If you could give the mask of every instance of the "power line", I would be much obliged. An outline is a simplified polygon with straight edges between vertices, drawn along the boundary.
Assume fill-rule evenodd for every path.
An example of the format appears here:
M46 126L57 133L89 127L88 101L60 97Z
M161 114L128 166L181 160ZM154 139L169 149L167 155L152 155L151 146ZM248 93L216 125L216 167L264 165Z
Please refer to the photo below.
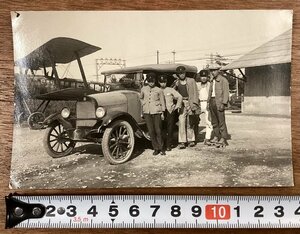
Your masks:
M287 54L279 54L281 55L270 56L258 58L252 59L254 58L248 58L246 59L247 58L241 59L238 60L240 61L248 61L260 59L266 59L280 57L288 56L291 54L289 53Z
M252 55L265 54L269 54L274 52L287 51L287 49L278 49L276 50L270 50L264 51L253 53L250 54ZM175 61L189 61L200 60L211 59L211 57L201 57L197 58L192 58L177 60ZM237 53L235 54L223 54L220 56L225 57L235 57L245 55L245 53ZM273 57L273 56L269 56L265 58ZM276 56L274 56L275 57L282 56L280 55ZM279 47L277 46L272 46L275 47ZM265 48L267 48L266 46Z
M258 44L258 42L253 42L249 44L244 44L240 46L230 47L226 49L231 49L240 48L249 47L249 46ZM181 52L194 51L210 51L213 49L203 49L198 48L194 49L190 49L182 50L177 50L177 52ZM262 45L272 41L272 42L283 41L289 39L293 39L290 37L284 37L286 38L282 38L275 40L270 40L264 43L260 43L260 45ZM229 44L229 45L233 44L232 41L231 43L221 44L217 45L219 46Z
M187 50L176 50L176 54L181 54L185 52L199 52L206 51L210 51L213 49L189 49ZM158 55L154 53L153 54L129 58L126 60L133 60L141 58L154 57ZM245 45L241 46L230 47L226 48L226 50L230 50L240 48L245 48L250 46L250 44ZM287 45L285 44L278 44L274 45L269 45L265 46L265 48L280 47L278 46ZM291 39L291 37L285 37L287 38L283 38L271 41L273 42L284 41L288 39ZM160 50L159 54L160 56L162 55L173 54L174 50L173 51L165 52L162 53ZM233 56L243 55L246 51L245 52L232 55ZM232 56L230 55L225 55L228 56ZM264 43L265 44L268 42ZM253 42L252 44L254 45ZM257 44L256 42L255 44Z

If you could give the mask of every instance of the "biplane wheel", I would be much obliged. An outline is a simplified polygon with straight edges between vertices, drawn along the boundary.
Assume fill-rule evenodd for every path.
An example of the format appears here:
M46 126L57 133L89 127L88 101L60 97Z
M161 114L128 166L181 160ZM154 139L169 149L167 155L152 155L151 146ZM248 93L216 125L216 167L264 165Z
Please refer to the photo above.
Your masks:
M58 158L69 155L71 153L75 146L76 142L70 139L69 135L68 134L61 124L57 122L50 127L46 129L46 131L43 142L45 150L50 156L54 158Z
M133 129L131 125L127 121L119 120L110 125L104 132L102 142L102 149L104 156L110 164L120 164L125 162L129 160L132 155L134 149L135 143L135 137Z
M45 117L43 113L41 112L35 112L31 114L30 114L27 120L29 127L29 128L34 130L41 129L43 125L42 124L42 123L45 119Z

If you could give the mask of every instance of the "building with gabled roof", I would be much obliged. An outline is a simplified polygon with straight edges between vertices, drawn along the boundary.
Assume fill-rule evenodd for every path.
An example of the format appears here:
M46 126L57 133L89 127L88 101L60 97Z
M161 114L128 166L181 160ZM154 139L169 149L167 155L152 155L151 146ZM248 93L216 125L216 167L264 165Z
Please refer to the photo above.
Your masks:
M265 114L290 116L290 106L291 100L290 93L291 73L291 57L292 35L292 28L262 45L222 68L222 70L239 69L245 68L245 77L247 78L247 82L245 82L244 93L244 100L242 103L242 112L252 114Z

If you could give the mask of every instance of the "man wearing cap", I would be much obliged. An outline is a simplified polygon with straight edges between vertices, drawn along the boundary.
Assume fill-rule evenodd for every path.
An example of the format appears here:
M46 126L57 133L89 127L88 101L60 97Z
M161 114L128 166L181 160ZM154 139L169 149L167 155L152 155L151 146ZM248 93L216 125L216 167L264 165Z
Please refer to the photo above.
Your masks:
M201 111L200 117L201 121L203 120L206 130L205 134L204 145L210 145L211 134L213 129L211 122L211 118L209 110L207 109L209 89L210 87L209 76L208 78L209 74L208 70L201 70L198 75L197 84L199 95L199 96Z
M156 78L156 73L149 73L146 77L148 84L149 85L142 87L140 96L142 107L143 113L147 126L151 140L152 144L154 150L153 155L159 155L157 154L165 155L165 152L163 148L162 125L162 119L163 113L166 109L165 105L165 101L163 92L160 88L155 86Z
M179 149L183 149L186 147L186 143L191 147L195 146L195 140L196 142L195 133L195 125L198 125L199 119L200 110L197 85L193 78L186 77L186 70L184 66L179 66L176 70L177 76L179 79L175 83L175 87L179 93L183 98L183 103L180 109L179 114L179 133L178 135Z
M175 89L170 87L166 87L167 83L167 76L165 75L160 75L158 80L161 88L163 91L165 99L166 105L166 109L164 113L165 118L164 119L164 125L166 129L166 132L164 141L166 144L166 149L167 151L171 151L171 147L172 143L173 135L174 124L175 112L179 110L182 104L182 97Z
M226 78L221 75L219 71L220 67L213 67L215 68L210 68L212 81L210 86L208 98L209 110L210 110L214 137L210 142L214 144L218 147L222 147L227 145L227 141L228 135L227 128L225 120L225 107L227 106L229 99L229 84Z

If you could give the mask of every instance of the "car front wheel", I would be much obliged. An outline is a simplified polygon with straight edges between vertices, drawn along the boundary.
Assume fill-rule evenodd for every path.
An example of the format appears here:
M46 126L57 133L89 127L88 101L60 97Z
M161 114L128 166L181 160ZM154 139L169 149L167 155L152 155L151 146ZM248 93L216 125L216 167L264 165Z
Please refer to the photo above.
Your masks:
M46 129L46 131L43 142L44 146L45 149L48 154L49 155L54 158L59 158L67 155L71 153L75 146L76 142L75 142L69 138L69 136L67 132L60 123L55 123L50 127Z
M102 142L102 149L104 156L110 164L120 164L125 162L129 160L132 155L134 149L135 141L134 131L131 125L126 121L122 120L118 120L110 125L104 132Z

